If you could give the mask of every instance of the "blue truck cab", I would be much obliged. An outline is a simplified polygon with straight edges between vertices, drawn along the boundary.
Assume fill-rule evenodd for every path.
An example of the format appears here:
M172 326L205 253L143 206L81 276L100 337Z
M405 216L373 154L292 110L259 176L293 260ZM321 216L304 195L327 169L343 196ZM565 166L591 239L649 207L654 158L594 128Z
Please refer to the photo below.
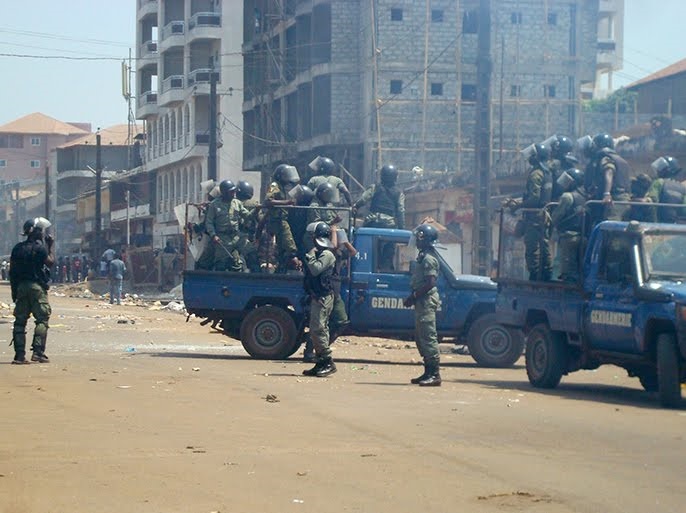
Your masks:
M255 358L279 359L288 357L296 352L306 337L306 312L307 298L304 291L302 274L259 274L204 271L185 271L183 287L184 301L188 312L204 319L203 323L219 320L226 335L240 339L247 352ZM416 257L416 251L407 246L412 232L405 230L361 228L355 230L352 242L359 253L344 264L340 274L342 279L341 293L351 322L350 334L388 338L412 339L414 332L414 315L411 308L403 307L403 299L409 295L411 268ZM482 366L510 367L522 354L524 343L521 331L504 327L495 321L496 284L488 278L455 274L441 257L441 270L437 285L443 305L437 314L437 330L441 340L467 345L473 358Z
M557 386L563 375L581 369L594 369L603 364L613 364L625 368L630 376L638 377L645 390L658 392L661 404L666 407L677 407L681 401L681 385L686 379L686 225L606 221L595 227L590 235L585 252L580 259L579 283L547 282L531 282L499 275L496 308L498 321L507 326L524 330L527 336L526 365L529 381L534 387L551 388Z

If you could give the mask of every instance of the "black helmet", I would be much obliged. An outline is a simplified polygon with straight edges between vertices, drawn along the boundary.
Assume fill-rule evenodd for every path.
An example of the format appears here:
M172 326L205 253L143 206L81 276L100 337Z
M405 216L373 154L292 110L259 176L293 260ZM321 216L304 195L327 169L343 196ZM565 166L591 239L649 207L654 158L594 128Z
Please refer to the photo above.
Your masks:
M323 204L327 204L332 202L335 196L336 191L333 185L327 182L323 182L316 189L315 193L318 200Z
M33 231L35 224L34 219L29 219L24 222L23 226L23 230L22 235L27 236Z
M657 159L651 164L651 168L656 172L659 178L669 178L674 176L678 174L681 170L678 160L676 158L669 156L665 156Z
M297 204L299 206L309 206L314 198L315 194L310 187L305 185L301 185L301 193L298 199Z
M416 240L417 247L421 250L427 249L435 245L438 240L438 233L437 229L433 226L428 224L422 224L414 229L413 234Z
M572 152L574 148L574 142L569 138L565 136L557 136L556 140L552 144L551 150L554 158L562 159L568 154Z
M333 244L331 240L332 233L332 229L326 222L320 221L315 225L313 234L313 238L314 242L318 247L322 248L326 248L330 249L333 248Z
M614 149L614 141L611 135L605 133L601 133L593 136L592 147L592 151L594 154L599 152L604 149Z
M550 147L543 143L536 143L529 146L520 152L528 161L532 166L536 166L543 163L547 162L550 158Z
M383 166L380 170L380 181L385 185L393 186L397 181L398 175L398 171L396 167L392 164L388 164Z
M332 175L335 171L336 166L333 160L327 157L323 157L319 160L317 170L317 174L324 175Z
M223 180L219 185L220 194L224 197L231 193L236 191L236 186L232 181L228 180Z
M245 181L239 181L237 185L237 198L242 201L248 200L252 198L254 194L254 188L249 182Z
M294 185L300 182L300 178L297 169L293 166L285 164L280 164L282 165L277 166L274 172L273 177L275 181L282 185L290 184Z

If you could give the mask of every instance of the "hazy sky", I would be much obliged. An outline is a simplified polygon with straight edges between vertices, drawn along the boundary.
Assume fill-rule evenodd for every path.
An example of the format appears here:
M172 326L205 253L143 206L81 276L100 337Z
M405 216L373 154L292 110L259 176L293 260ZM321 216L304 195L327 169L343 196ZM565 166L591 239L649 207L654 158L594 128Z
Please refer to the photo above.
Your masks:
M127 106L121 95L120 60L128 55L128 48L135 43L135 0L33 0L27 3L7 0L0 0L0 54L55 55L77 57L113 57L112 61L60 60L0 56L3 73L0 82L0 123L4 123L29 113L39 111L65 121L83 121L92 123L94 128L127 122ZM625 85L685 57L686 49L683 45L683 22L686 18L686 0L625 0L626 7L625 28L625 65L623 71L616 75L615 85ZM223 0L235 3L242 0Z

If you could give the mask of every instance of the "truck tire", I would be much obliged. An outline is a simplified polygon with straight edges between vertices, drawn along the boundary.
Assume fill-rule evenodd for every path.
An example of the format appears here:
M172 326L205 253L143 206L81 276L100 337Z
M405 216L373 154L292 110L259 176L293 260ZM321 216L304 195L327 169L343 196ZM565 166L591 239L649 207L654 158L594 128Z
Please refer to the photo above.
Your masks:
M663 407L670 408L676 408L680 406L681 400L680 367L679 369L679 354L676 343L675 336L670 333L661 333L657 339L657 364L658 392L660 403Z
M298 344L296 340L297 330L294 320L283 308L268 305L256 308L250 311L241 323L240 332L240 340L245 350L253 357L259 359L285 359L294 353Z
M533 386L539 388L555 388L559 383L562 376L567 370L568 350L562 335L553 331L545 324L538 324L528 333L525 358L528 379Z
M640 382L645 391L650 392L657 392L659 388L657 373L654 371L645 371L638 375L638 377Z
M521 357L524 346L524 338L521 331L508 329L497 322L495 313L490 313L480 317L474 321L467 334L467 344L471 355L478 365L484 367L502 368L511 367Z

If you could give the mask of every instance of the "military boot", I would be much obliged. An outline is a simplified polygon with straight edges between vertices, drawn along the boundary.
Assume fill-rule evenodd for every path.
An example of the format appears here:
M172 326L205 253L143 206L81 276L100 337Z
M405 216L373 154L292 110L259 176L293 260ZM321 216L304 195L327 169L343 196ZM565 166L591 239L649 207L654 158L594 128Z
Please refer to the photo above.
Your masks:
M14 346L15 354L12 364L27 364L29 363L26 359L25 347L26 343L26 332L14 332L12 342Z
M320 368L317 370L315 375L318 377L326 377L336 372L337 370L336 366L331 357L325 359L320 361Z
M442 382L439 370L439 366L436 364L427 367L427 376L423 379L418 382L419 386L430 387L436 387L441 386L441 382Z
M322 367L323 361L324 360L318 360L315 364L311 369L307 369L302 372L303 375L308 376L317 376L317 374Z
M305 347L303 355L303 362L308 363L312 363L317 361L317 359L314 350L313 343L310 336L308 334L306 337Z
M46 340L46 336L42 336L38 334L34 333L32 344L32 354L31 361L41 363L49 363L50 361L47 355L45 355Z
M411 384L419 384L420 382L428 377L428 367L424 365L424 372L419 376L410 380Z

